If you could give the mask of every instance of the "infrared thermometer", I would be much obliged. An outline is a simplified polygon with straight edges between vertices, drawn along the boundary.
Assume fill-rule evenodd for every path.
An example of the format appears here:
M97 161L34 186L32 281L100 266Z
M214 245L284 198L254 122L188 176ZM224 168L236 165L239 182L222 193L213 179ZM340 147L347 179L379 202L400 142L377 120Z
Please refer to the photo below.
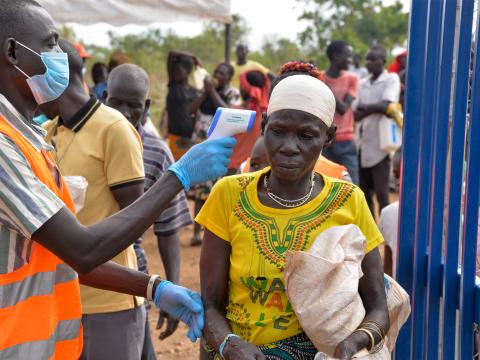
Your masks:
M217 139L217 138L233 136L238 134L250 132L253 126L255 120L256 112L249 110L224 108L218 107L211 124L207 133L208 139Z

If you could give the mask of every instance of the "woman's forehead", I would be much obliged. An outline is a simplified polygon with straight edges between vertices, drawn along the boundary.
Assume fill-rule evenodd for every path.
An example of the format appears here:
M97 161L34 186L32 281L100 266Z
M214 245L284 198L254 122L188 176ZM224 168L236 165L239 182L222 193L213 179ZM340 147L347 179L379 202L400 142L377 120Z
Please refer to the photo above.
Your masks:
M304 111L295 109L285 109L274 112L268 118L268 123L280 123L286 125L296 126L300 127L305 125L314 126L325 127L324 123L321 119L314 115Z

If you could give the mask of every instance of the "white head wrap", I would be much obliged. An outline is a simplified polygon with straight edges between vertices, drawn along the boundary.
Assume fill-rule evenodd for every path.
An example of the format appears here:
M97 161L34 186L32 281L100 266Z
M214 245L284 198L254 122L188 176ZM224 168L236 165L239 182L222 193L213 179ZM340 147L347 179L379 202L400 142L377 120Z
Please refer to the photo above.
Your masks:
M332 125L336 106L334 95L328 86L320 80L308 75L292 75L280 81L274 88L271 94L267 111L267 116L276 111L287 109L296 110L300 110L311 114L319 118L329 127Z

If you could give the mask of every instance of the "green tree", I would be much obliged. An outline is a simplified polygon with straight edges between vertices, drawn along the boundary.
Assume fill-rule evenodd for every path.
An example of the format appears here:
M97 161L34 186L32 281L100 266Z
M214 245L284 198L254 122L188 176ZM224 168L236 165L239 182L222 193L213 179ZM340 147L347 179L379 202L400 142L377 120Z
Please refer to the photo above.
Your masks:
M67 25L64 25L59 29L60 37L67 40L71 42L75 42L77 38L77 36L73 28Z
M288 61L300 59L306 59L306 56L296 43L288 39L284 38L271 37L271 38L266 39L260 51L252 53L251 57L256 60L257 60L275 72L277 72L281 66Z
M377 44L385 47L389 52L396 45L402 45L407 38L408 24L408 14L403 11L403 6L399 0L388 6L384 5L382 0L296 0L305 4L306 9L299 19L307 21L308 26L300 35L300 41L321 66L326 66L325 48L330 41L340 39L349 42L354 47L354 51L364 55L370 46Z

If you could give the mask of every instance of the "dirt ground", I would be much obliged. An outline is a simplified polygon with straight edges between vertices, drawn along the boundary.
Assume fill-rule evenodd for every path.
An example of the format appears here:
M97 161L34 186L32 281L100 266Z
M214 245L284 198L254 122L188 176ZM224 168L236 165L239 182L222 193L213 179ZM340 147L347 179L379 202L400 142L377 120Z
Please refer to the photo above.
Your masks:
M160 330L156 330L156 326L158 318L158 309L152 308L149 314L149 318L152 337L157 355L158 360L198 359L199 349L199 341L194 344L186 337L187 327L181 323L175 333L163 341L159 340ZM200 247L191 247L189 244L193 234L193 225L182 229L180 236L181 253L180 284L191 289L198 291L200 290L199 271ZM151 229L146 233L143 245L148 257L149 272L164 276L164 272L155 237ZM392 192L389 197L392 202L398 200L398 194ZM380 251L383 256L382 247Z
M199 340L194 345L186 336L187 328L184 324L180 324L176 332L168 338L162 341L158 339L161 330L156 330L156 326L158 318L158 309L152 308L149 314L149 318L152 337L157 355L158 360L189 359L198 359L199 347ZM192 289L198 291L200 290L199 275L199 269L200 247L190 247L189 243L193 233L193 226L189 226L181 231L180 237L181 247L181 258L180 281L181 285ZM163 266L161 261L156 243L156 239L151 229L145 235L144 246L148 259L148 264L150 273L155 273L164 276Z

